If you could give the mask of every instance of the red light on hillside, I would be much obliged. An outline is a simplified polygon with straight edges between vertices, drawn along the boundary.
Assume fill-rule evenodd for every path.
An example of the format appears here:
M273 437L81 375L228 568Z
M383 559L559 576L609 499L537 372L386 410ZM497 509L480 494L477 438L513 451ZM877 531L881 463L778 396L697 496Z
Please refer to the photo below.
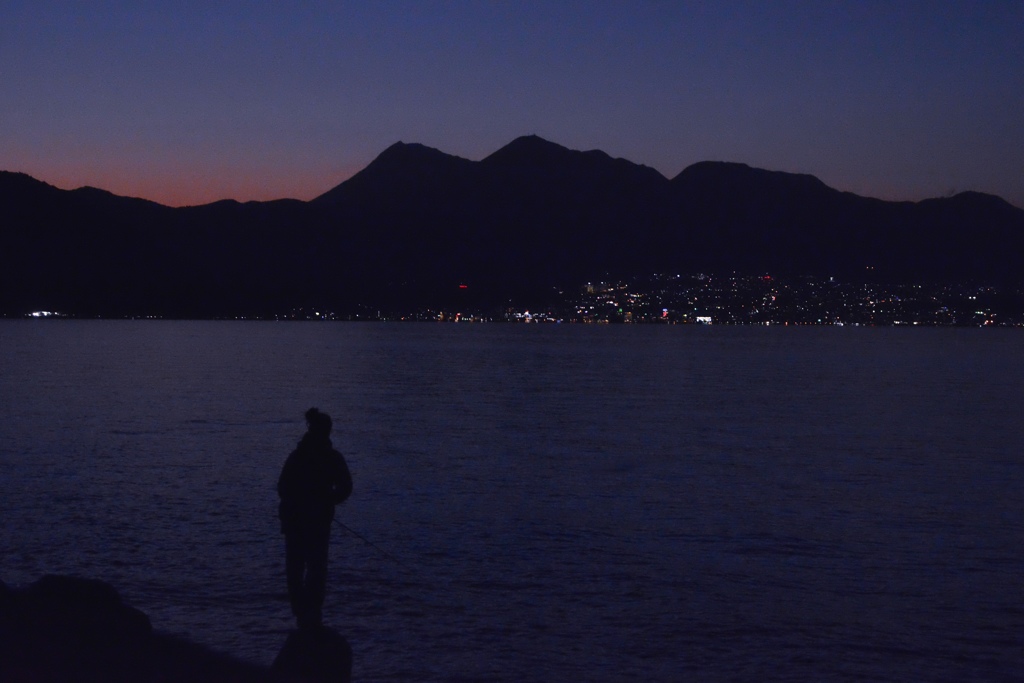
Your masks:
M467 289L468 287L468 285L464 284L459 284L459 289Z

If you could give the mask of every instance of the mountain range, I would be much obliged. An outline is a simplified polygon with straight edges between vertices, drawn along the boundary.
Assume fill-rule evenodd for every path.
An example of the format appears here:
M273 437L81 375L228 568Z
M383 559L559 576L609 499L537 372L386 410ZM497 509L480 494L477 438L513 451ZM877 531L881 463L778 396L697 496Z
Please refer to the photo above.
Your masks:
M558 289L579 287L584 281L665 272L738 272L746 274L811 275L896 282L935 281L1019 284L1024 272L1024 211L995 196L974 192L916 202L888 202L832 189L813 176L764 170L737 163L700 162L670 179L648 167L596 151L574 151L532 135L519 138L480 161L470 161L418 144L395 143L355 176L311 201L238 202L227 200L201 206L174 208L89 187L65 191L20 173L0 172L0 314L17 315L36 310L55 310L79 315L197 317L274 314L300 307L321 307L343 312L459 305L485 307L542 305Z

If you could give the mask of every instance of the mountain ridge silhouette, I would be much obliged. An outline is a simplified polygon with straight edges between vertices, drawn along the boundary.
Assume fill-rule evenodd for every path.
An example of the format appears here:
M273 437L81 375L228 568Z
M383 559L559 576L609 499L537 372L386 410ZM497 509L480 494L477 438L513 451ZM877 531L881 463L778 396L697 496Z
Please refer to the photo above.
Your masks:
M60 310L82 315L158 315L180 317L273 314L304 305L352 311L457 304L484 306L540 303L555 290L573 287L589 279L661 272L737 272L857 277L872 269L873 277L899 281L925 280L1020 282L1024 268L1024 211L993 195L973 191L915 202L891 202L833 189L812 175L771 171L733 162L705 161L690 165L670 180L654 169L595 150L575 151L535 136L521 136L478 162L415 143L398 142L388 147L360 172L310 201L237 202L230 200L177 208L92 188L62 190L22 173L0 172L0 314L17 315L32 310Z

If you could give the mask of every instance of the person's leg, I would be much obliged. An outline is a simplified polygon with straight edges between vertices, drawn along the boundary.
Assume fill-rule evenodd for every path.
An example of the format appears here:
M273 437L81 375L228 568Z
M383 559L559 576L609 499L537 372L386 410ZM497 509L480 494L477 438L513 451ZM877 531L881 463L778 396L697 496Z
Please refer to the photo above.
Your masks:
M320 624L322 617L322 607L324 602L326 591L329 540L330 536L330 526L325 526L321 528L310 529L309 544L307 558L308 565L306 580L306 587L310 617L315 623Z
M301 615L307 602L304 577L305 569L305 561L304 544L299 534L292 533L285 536L286 567L286 578L289 598L293 614L297 617Z

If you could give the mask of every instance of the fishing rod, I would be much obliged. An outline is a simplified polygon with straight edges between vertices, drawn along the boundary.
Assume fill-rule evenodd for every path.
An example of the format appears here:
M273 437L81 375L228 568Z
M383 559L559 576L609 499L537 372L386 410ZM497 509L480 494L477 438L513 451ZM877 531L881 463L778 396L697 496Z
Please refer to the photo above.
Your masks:
M364 542L379 552L384 556L406 569L410 571L415 571L412 567L403 562L364 536L336 518L332 520L343 529Z
M336 518L332 520L343 529L372 547L386 557L408 571L414 573L418 574L419 572L408 564L400 560L361 534ZM460 585L450 580L448 582L448 589L456 594L461 594L465 600L468 593L487 593L491 592L465 585ZM415 595L414 598L424 605L429 606L435 604Z

